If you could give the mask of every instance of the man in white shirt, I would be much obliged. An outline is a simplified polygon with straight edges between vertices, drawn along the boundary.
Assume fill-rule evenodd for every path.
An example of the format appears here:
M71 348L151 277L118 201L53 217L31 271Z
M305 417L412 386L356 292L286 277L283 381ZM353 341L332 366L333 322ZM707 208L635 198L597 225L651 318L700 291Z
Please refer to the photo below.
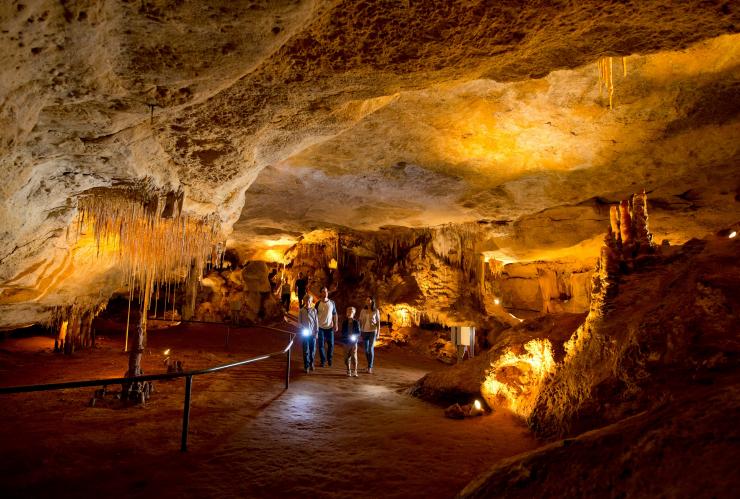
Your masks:
M338 329L338 318L335 303L328 298L328 289L324 286L321 290L321 298L316 306L318 318L318 347L321 363L321 367L325 367L326 363L331 367L332 365L334 342L334 334ZM326 354L324 349L325 343L327 348Z

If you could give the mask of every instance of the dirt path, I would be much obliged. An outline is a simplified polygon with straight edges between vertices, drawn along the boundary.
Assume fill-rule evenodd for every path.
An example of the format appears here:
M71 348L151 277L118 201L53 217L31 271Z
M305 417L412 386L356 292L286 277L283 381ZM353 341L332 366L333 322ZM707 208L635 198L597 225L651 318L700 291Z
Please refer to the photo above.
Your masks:
M473 477L497 460L534 448L536 444L523 426L504 413L463 421L445 419L440 408L405 395L405 389L426 372L445 366L398 349L378 352L376 374L350 378L343 373L341 345L335 350L335 365L305 376L300 369L300 347L295 346L291 389L282 391L283 359L277 359L226 374L195 378L189 453L177 453L182 401L182 382L159 383L154 399L147 407L124 410L86 407L91 390L77 390L0 398L0 481L11 496L28 497L98 495L114 497L150 497L156 495L187 497L309 497L451 497ZM0 385L120 375L126 360L113 345L69 359L39 350L38 338L0 345ZM147 357L147 373L158 371L159 349L176 348L188 369L273 350L283 339L255 329L232 333L229 351L223 347L224 332L190 327L152 333L149 343L153 353ZM30 342L27 349L18 346L24 341Z

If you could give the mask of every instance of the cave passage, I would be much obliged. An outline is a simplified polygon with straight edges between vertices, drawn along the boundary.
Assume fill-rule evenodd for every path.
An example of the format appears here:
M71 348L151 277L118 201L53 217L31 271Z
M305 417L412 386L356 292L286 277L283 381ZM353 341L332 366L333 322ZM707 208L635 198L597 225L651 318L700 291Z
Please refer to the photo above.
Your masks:
M524 424L505 412L466 423L441 417L438 408L404 393L423 373L443 367L438 362L396 348L379 354L377 374L348 379L342 366L322 369L308 377L300 371L300 346L294 347L293 377L289 391L282 386L283 360L276 359L221 374L194 378L189 449L187 454L178 453L183 381L157 383L149 403L132 411L108 407L85 407L91 391L82 389L9 396L0 407L3 424L0 431L5 451L0 457L5 497L78 497L80 493L118 497L169 495L274 497L281 490L293 490L301 496L344 497L350 492L363 496L406 497L410 495L453 495L493 459L501 459L533 448L537 445ZM33 336L7 340L1 353L4 368L0 375L0 385L118 376L127 359L120 351L121 336L105 336L99 349L72 359L53 357L50 338ZM144 357L144 369L154 372L166 349L192 369L262 353L280 344L273 335L255 328L231 331L229 350L224 349L224 333L204 325L188 325L152 333L148 344L157 353ZM460 464L450 471L450 461Z

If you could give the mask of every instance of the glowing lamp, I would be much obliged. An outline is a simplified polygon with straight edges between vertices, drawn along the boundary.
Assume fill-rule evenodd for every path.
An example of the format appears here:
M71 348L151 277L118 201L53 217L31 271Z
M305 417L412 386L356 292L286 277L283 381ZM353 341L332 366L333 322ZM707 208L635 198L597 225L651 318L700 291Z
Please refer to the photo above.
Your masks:
M350 340L353 342L356 342L358 339L358 335L354 334L350 336Z
M311 335L311 331L307 328L304 328L302 331L302 336L305 337L309 337Z
M168 356L170 353L170 349L166 349L163 354L166 356Z
M498 298L494 298L494 303L495 305L499 305L500 303L500 299Z
M736 231L732 231L729 235L728 237L731 238L735 238L737 234L737 232Z
M481 411L482 409L482 405L480 401L476 399L474 402L474 407L476 411Z

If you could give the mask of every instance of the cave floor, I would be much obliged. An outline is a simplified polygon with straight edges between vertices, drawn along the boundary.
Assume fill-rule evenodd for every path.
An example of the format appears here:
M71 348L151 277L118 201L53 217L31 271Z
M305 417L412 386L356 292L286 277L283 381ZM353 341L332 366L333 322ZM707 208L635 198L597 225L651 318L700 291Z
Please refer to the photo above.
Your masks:
M318 368L311 376L302 373L300 345L294 346L290 390L283 391L285 359L279 358L194 379L188 453L179 452L184 380L156 383L154 396L145 407L119 409L112 403L88 407L93 388L1 396L0 401L0 480L3 497L78 497L82 496L135 497L165 496L192 497L273 497L277 496L366 497L453 497L473 477L500 459L533 449L538 445L523 424L503 412L464 421L446 419L441 408L406 395L405 389L425 373L446 366L396 347L376 351L376 373L349 379L344 372L342 346L336 346L334 368ZM98 348L68 357L51 353L52 340L41 337L10 339L0 343L0 386L122 376L128 358L121 351L122 338L112 333L101 340ZM256 329L231 330L226 350L224 327L189 325L151 332L143 365L146 373L162 372L163 349L172 348L174 358L183 360L186 369L205 367L281 349L282 335Z

